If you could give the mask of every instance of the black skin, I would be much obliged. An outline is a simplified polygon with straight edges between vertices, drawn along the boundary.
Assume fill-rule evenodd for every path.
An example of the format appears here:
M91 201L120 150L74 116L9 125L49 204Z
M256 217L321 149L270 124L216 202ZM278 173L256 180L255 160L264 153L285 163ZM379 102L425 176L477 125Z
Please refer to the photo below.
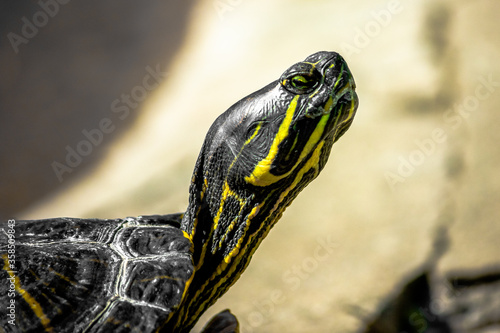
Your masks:
M357 109L357 97L354 91L354 81L342 57L333 52L320 52L291 67L277 80L234 104L214 122L207 135L196 165L190 190L190 202L180 228L193 236L193 258L195 267L201 260L203 264L196 272L181 306L187 309L185 313L178 312L173 316L180 315L178 319L173 318L169 323L190 327L191 318L198 316L197 311L214 303L238 278L247 266L253 253L267 233L280 217L284 209L309 182L313 180L324 167L333 144L351 125L353 114L348 111ZM257 163L268 155L271 145L278 132L291 102L298 94L297 107L288 130L288 136L280 144L270 170L272 175L289 175L274 183L266 186L255 186L244 179L251 175ZM291 191L283 198L279 198L294 181L298 171L308 163L312 152L302 161L298 160L308 140L320 121L326 102L332 95L339 98L330 111L331 115L316 145L323 142L318 164L306 172ZM215 272L231 251L239 245L240 249L247 245L247 250L237 259L231 261L232 267L227 269L221 274ZM300 74L310 78L302 91L292 85L292 79ZM224 194L224 186L228 186L234 194L220 210ZM261 128L256 136L248 143L259 123ZM251 218L253 209L260 205L259 213ZM278 200L283 209L273 210ZM245 202L241 205L236 201L236 196ZM214 221L220 215L214 232ZM340 92L343 87L348 87L347 92ZM205 243L208 250L202 251ZM314 68L310 63L317 63Z

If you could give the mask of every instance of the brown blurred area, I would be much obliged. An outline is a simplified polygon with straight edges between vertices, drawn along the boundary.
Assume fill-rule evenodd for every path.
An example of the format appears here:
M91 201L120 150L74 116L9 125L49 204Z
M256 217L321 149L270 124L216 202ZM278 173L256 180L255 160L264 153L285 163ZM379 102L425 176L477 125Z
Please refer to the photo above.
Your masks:
M64 216L107 218L178 212L185 208L191 173L206 131L217 115L241 98L276 79L286 68L318 50L340 51L355 76L360 105L352 127L335 145L329 162L318 179L302 192L259 248L245 274L201 319L197 331L212 315L228 307L238 316L243 332L358 332L379 316L384 305L398 303L405 287L428 273L431 282L427 301L412 328L422 333L438 314L452 313L451 325L461 332L499 332L498 289L500 220L500 148L500 26L498 1L431 0L421 1L289 1L285 2L204 0L193 2L121 2L119 6L94 2L70 2L15 53L6 35L12 31L19 33L25 16L31 18L39 9L38 2L1 4L0 84L1 188L0 210L2 217L37 218ZM86 138L81 131L95 129L107 117L115 127L60 183L51 162L65 162L67 145L75 149ZM145 76L159 64L165 75L159 88L147 91L147 96L123 121L110 105L117 99L125 106L122 96L142 91ZM449 287L451 282L464 281L468 288Z
M155 2L140 3L135 1L123 1L118 4L104 3L100 1L5 1L0 4L0 142L0 189L0 218L17 217L20 212L48 194L69 186L92 170L110 147L114 139L127 130L137 116L140 106L133 109L125 119L119 119L120 114L110 112L112 102L131 90L147 74L146 67L155 68L158 64L165 73L184 38L193 1ZM98 145L93 145L90 152L71 172L64 172L59 179L52 165L54 161L64 164L68 153L67 146L76 149L79 142L86 138L82 132L99 128L99 122L105 117L111 119L116 125L114 130L106 135Z

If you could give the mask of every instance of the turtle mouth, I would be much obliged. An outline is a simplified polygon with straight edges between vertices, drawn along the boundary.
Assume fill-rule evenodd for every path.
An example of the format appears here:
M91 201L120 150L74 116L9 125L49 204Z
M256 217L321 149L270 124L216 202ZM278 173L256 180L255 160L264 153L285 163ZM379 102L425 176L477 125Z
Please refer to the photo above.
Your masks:
M303 114L306 118L313 119L327 115L333 114L333 118L341 117L346 114L353 116L352 111L356 110L358 103L358 98L355 91L356 87L353 77L345 61L339 54L330 52L326 53L321 52L308 58L305 63L313 65L313 71L317 71L322 77L320 86L308 96L308 102L303 107ZM316 62L312 63L307 62L310 58Z
M356 109L358 101L357 95L355 91L356 85L353 77L346 63L342 57L339 55L329 60L325 66L324 73L326 83L331 87L329 99L326 101L324 109L325 113L329 113L337 107L342 106L348 106Z
M350 126L353 121L359 102L356 90L356 85L352 74L343 58L338 54L331 57L326 63L323 70L326 86L326 92L328 96L324 105L318 109L320 116L328 118L323 138L332 136L334 142L344 134Z
M358 104L358 99L357 95L355 91L356 86L351 75L348 80L347 84L340 87L333 87L331 95L332 102L327 101L323 110L322 114L328 114L335 110L343 108L352 108L356 109Z

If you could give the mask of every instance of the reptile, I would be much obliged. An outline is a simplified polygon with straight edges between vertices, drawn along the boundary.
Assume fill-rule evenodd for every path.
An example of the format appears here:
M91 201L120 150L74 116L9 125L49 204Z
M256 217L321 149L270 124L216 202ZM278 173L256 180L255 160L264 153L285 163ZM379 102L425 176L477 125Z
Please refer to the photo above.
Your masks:
M301 190L318 176L328 159L332 146L350 126L359 104L353 77L344 59L337 52L316 52L285 70L279 79L240 100L219 116L209 129L194 168L189 189L189 202L186 210L180 213L111 219L58 218L20 221L10 220L1 224L0 238L0 308L7 311L0 319L4 332L189 332L203 313L233 285L246 268L258 246ZM224 326L227 332L238 332L237 319L225 310L208 324L203 332L216 332Z

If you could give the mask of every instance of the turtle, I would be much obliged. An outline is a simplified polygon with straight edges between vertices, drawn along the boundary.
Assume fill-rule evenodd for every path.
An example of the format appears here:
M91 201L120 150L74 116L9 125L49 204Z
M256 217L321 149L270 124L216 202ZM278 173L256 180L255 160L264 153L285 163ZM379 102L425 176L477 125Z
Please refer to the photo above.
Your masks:
M57 218L20 221L13 219L3 222L0 234L0 307L5 314L0 315L1 326L5 332L189 332L203 313L233 285L248 265L255 250L301 190L320 174L329 157L332 146L350 126L358 106L355 82L345 60L336 52L320 51L288 68L278 79L237 102L217 118L209 129L196 162L189 187L188 206L183 213L108 219ZM238 332L238 320L228 311L222 311L205 327L204 332Z

